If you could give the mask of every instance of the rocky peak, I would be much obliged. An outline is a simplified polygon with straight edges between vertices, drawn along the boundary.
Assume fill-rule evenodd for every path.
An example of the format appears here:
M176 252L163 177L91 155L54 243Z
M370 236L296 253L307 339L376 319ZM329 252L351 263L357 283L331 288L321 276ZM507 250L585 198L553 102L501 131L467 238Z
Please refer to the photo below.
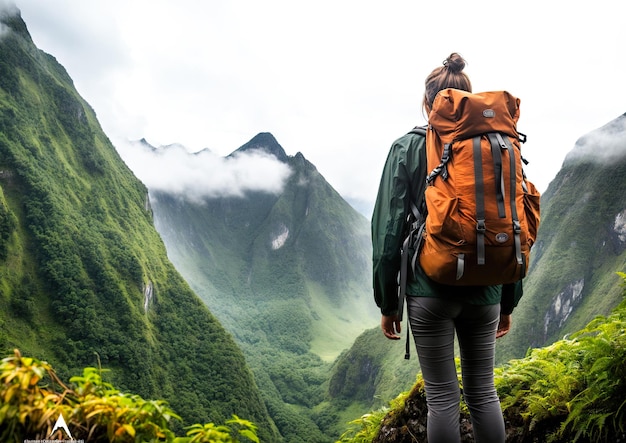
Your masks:
M288 158L282 146L280 145L272 134L268 132L263 132L258 134L231 154L232 155L239 153L247 152L257 150L263 151L276 157L280 162L287 162Z

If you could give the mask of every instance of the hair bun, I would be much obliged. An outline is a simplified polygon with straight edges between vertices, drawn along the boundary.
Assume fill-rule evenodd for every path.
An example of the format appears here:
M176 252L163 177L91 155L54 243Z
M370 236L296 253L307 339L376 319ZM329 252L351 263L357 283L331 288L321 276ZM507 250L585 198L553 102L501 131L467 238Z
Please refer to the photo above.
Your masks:
M453 53L443 61L443 65L448 69L454 73L458 73L462 71L465 67L465 60L457 53Z

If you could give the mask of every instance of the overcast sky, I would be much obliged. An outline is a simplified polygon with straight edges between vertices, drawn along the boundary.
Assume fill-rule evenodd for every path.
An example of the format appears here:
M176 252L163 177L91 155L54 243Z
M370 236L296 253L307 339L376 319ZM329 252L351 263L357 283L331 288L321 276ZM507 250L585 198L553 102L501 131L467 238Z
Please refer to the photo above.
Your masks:
M579 137L626 112L626 58L624 54L624 17L620 1L606 0L557 2L543 1L378 1L356 0L277 1L233 0L15 0L37 47L53 55L67 69L81 95L93 106L106 133L119 148L121 141L145 138L151 145L183 144L191 153L208 147L217 157L227 155L260 132L271 132L290 156L300 151L345 198L373 202L390 143L415 125L425 123L420 107L425 76L453 51L465 56L475 92L505 89L522 99L518 129L529 137L522 154L528 159L527 174L543 192L559 170L564 158Z

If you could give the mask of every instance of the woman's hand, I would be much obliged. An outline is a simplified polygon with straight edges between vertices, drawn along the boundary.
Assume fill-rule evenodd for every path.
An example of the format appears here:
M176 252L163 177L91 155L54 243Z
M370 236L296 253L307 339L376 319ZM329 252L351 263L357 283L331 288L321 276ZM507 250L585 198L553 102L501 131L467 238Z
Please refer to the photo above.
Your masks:
M496 339L502 337L508 333L510 329L511 325L511 316L510 314L508 315L501 315L500 318L496 335Z
M389 316L383 315L381 321L381 327L384 334L388 339L394 340L398 340L401 338L399 334L401 331L401 323L399 320L397 315L393 315Z

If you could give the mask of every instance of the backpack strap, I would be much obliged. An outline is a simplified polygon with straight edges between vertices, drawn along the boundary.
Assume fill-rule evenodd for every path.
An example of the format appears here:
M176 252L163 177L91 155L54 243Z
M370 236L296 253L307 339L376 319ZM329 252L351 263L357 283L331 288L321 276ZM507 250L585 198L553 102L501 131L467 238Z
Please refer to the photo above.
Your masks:
M415 126L410 132L409 130L409 134L412 133L421 135L425 137L426 136L427 126L428 125L424 125L422 126Z
M415 249L410 265L414 273L417 260L418 252L423 239L425 204L423 195L419 202L420 210L415 202L410 197L410 212L407 216L406 223L409 225L408 234L404 240L401 249L401 262L400 271L398 277L398 309L397 313L398 319L401 322L403 318L404 305L406 297L406 288L408 280L409 262L410 249ZM427 126L415 126L409 133L417 134L423 137L426 137ZM405 359L410 359L409 320L407 315L407 337L405 355Z
M517 212L516 201L516 161L514 148L507 136L503 140L509 155L510 161L510 198L511 212L513 224L514 237L517 263L520 265L524 265L524 260L521 251L521 237L520 239L521 227Z
M480 135L473 138L473 151L475 178L475 190L476 212L476 226L477 240L476 244L477 248L477 265L485 265L485 243L484 241L486 229L485 220L485 204L484 200L485 194L482 162L481 141ZM462 270L457 269L457 280L460 278L458 273Z
M501 149L506 149L503 139L499 133L489 133L488 136L491 146L491 150L493 159L494 167L496 190L496 199L498 210L498 214L500 218L506 218L505 209L505 190L504 179L502 171L502 160Z
M510 172L509 189L509 197L513 227L516 260L519 265L524 265L524 259L521 250L521 240L520 235L521 231L521 227L516 205L516 185L517 181L516 172L516 160L514 148L508 136L504 136L499 133L493 133L488 135L492 145L492 152L497 144L501 150L508 151ZM498 195L498 202L504 198L504 190L503 177L499 177L502 182L500 186L502 196ZM522 181L522 187L525 187L525 183ZM504 217L503 213L501 213L500 217Z
M437 176L441 176L444 181L448 178L447 163L451 160L452 152L452 143L446 143L444 147L441 159L441 163L434 169L429 174L426 179L427 184L431 184Z
M419 198L419 203L417 207L413 208L414 206L412 196L411 199L411 208L414 212L414 215L419 219L418 214L425 219L426 215L426 209L424 196L422 195L420 199ZM420 135L426 139L426 134L428 129L428 125L424 125L422 126L416 126L408 133L412 133ZM413 270L415 267L415 258L412 262L413 264Z

